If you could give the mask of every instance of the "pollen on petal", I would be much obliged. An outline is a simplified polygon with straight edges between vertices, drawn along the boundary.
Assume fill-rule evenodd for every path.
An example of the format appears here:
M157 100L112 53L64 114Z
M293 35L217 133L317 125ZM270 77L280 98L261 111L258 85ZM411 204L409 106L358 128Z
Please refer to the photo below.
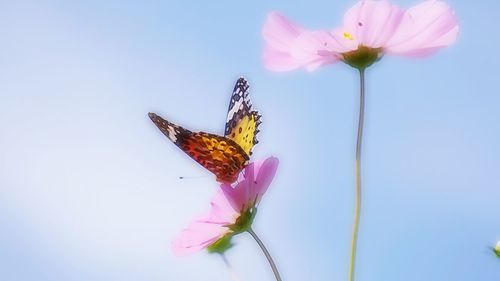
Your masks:
M350 33L346 32L343 33L344 38L351 40L351 41L355 39L354 38Z

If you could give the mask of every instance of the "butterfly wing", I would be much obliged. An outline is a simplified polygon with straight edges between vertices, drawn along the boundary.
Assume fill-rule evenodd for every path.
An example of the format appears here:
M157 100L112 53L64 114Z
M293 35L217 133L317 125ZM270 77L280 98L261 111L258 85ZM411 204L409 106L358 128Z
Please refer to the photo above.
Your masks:
M260 120L261 116L258 112L252 109L252 105L249 98L249 86L246 80L242 77L236 81L229 105L225 129L225 136L230 139L231 139L243 149L247 155L251 155L253 146L258 143L256 136L259 131L258 127L261 122Z
M153 113L148 113L151 119L164 135L168 137L172 142L197 162L214 174L219 182L231 183L236 180L240 171L247 165L249 158L245 151L231 139L213 134L202 132L192 132L172 123Z

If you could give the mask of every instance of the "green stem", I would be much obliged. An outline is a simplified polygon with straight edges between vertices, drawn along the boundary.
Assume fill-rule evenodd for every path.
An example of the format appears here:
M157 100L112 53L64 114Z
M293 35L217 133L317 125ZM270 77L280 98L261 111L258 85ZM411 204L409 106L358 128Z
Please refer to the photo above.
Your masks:
M276 265L272 258L272 257L267 249L264 244L253 230L251 228L246 231L251 234L251 235L255 240L260 247L267 259L270 265L275 276L277 281L282 281Z
M349 281L354 281L355 270L356 252L357 245L359 224L360 220L361 204L361 161L362 139L364 123L365 97L365 68L359 69L360 79L360 101L359 114L357 135L356 152L355 169L356 195L353 229L352 233L351 250L350 264L349 271Z

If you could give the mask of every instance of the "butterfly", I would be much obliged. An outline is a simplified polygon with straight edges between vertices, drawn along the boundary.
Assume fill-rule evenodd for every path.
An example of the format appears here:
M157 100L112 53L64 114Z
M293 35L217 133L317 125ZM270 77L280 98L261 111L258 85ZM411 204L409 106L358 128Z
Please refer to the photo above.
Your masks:
M252 149L258 142L256 136L259 131L258 127L261 123L261 115L256 111L252 109L252 105L249 98L249 86L247 81L242 77L237 80L232 93L229 105L225 127L224 136L205 132L193 132L180 126L168 121L153 112L148 114L153 122L167 138L197 162L215 175L217 181L224 183L233 183L237 179L240 172L249 162Z

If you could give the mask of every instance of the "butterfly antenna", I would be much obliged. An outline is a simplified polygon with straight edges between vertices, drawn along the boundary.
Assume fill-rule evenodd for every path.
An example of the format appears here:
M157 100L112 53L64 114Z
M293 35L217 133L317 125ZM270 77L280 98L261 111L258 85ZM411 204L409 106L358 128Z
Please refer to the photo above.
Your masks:
M209 176L206 175L202 176L179 176L179 179L183 180L184 179L198 179L207 177Z

